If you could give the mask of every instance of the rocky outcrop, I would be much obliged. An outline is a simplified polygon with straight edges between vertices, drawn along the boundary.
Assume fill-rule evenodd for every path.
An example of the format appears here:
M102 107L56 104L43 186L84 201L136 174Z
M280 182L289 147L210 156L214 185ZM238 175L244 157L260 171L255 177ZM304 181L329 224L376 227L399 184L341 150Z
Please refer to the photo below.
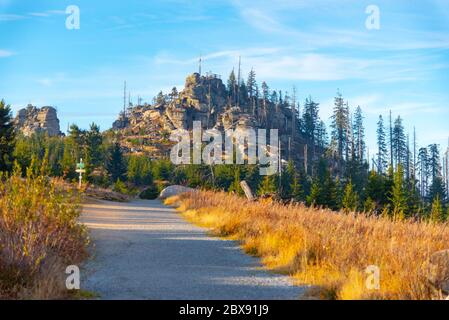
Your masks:
M267 98L263 99L260 95L256 97L250 97L245 86L235 87L230 89L225 86L220 76L209 73L203 76L198 73L194 73L186 77L184 89L178 93L176 89L169 95L159 94L152 105L146 104L128 108L125 115L123 111L113 125L113 130L120 130L128 140L139 141L151 146L156 141L163 141L172 130L179 129L191 130L195 121L200 121L203 129L214 128L224 131L229 129L248 128L278 129L279 135L282 145L281 149L285 157L292 155L300 162L304 154L303 141L298 130L292 130L299 127L299 123L293 124L293 115L288 98L278 99ZM133 147L139 151L145 148ZM126 140L123 144L129 144Z
M46 133L50 136L57 136L62 135L60 129L59 120L57 116L57 112L55 108L48 106L40 108L30 105L26 106L28 107L19 110L14 121L17 129L21 133L26 136L30 136L35 133Z

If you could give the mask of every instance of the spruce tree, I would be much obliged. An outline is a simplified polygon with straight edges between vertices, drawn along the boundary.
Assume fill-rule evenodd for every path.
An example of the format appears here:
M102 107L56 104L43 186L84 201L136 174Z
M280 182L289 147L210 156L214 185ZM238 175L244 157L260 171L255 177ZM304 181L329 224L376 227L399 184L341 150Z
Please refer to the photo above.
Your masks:
M384 173L386 169L387 165L387 151L386 136L383 118L381 114L377 123L377 143L378 147L377 160L377 169L379 173Z
M356 109L354 116L353 132L354 138L354 152L356 159L357 163L361 163L364 161L365 151L365 129L363 123L363 118L362 110L360 106L359 105Z
M320 185L318 181L314 181L311 187L311 189L309 195L306 197L307 203L310 206L314 206L318 204L319 199L321 191Z
M393 136L393 146L394 160L396 166L400 164L404 166L406 161L407 155L407 146L406 137L402 121L402 119L399 115L398 118L394 121Z
M370 198L375 204L375 208L379 208L385 205L388 201L387 196L386 181L385 176L374 171L371 171L369 175L365 190L366 198Z
M359 205L359 197L357 193L354 189L353 186L351 179L347 185L346 184L342 201L342 206L345 212L356 212Z
M240 185L241 179L241 173L240 166L236 165L237 167L235 171L234 172L234 179L230 186L228 191L231 193L234 193L238 195L243 195L244 193L244 192Z
M118 143L114 143L110 148L107 160L107 170L110 175L113 182L119 180L123 181L125 177L126 170L126 166L121 148Z
M248 75L247 83L246 85L250 100L251 98L251 102L252 100L256 95L256 85L257 87L256 80L256 74L254 70L252 68Z
M270 195L277 194L277 192L278 188L276 183L277 179L277 175L265 175L263 179L262 179L257 192L260 195Z
M429 163L428 152L427 148L420 148L418 154L419 179L421 197L424 198L427 194L429 185L428 180L429 182L430 168Z
M337 157L339 161L339 167L342 168L342 162L344 155L344 150L347 154L348 147L347 138L348 138L349 118L349 114L347 105L345 105L343 98L340 92L337 92L337 96L335 97L334 108L332 117L332 122L331 126L332 130L332 139L336 142L337 148Z
M440 222L444 221L444 216L443 207L440 199L438 195L433 199L430 215L430 220L434 222Z
M391 194L391 201L393 210L392 214L395 219L401 219L405 218L408 213L407 202L407 196L406 191L404 187L404 174L403 169L401 164L399 164L394 175L394 180L392 189Z
M315 141L316 145L320 150L321 152L325 150L325 149L328 145L328 138L326 126L324 122L325 121L319 121L319 122L316 129L316 134Z
M304 104L304 109L302 114L302 118L303 132L306 139L308 145L308 149L312 151L313 159L316 145L317 129L320 123L318 113L319 115L319 104L314 102L310 96L306 100ZM322 134L322 132L319 133Z
M10 106L5 104L5 103L2 99L0 102L0 171L9 171L12 169L13 161L13 155L15 143L15 136L14 127L13 127L11 110Z
M295 178L296 172L295 165L294 167L294 162L292 160L288 161L288 162L286 170L282 173L281 180L281 197L284 199L291 199L292 197L292 186Z

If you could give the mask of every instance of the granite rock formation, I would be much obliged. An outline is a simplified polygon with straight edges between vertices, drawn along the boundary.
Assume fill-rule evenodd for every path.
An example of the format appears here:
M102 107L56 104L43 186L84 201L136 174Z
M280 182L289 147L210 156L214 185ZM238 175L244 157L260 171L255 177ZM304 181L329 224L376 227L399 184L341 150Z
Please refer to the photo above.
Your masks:
M14 121L17 129L21 133L26 136L30 136L35 133L46 133L50 136L57 136L62 135L60 129L59 120L57 116L57 112L55 108L48 106L40 108L30 105L26 106L28 107L19 110Z
M219 76L214 74L201 75L197 73L193 73L186 78L184 89L179 92L175 91L167 95L161 95L156 98L153 104L148 104L133 106L127 109L126 113L121 112L118 119L113 123L112 130L121 132L129 139L138 140L147 144L152 144L167 137L172 130L179 129L192 130L193 121L201 121L203 129L215 128L222 131L230 129L242 128L265 129L278 129L283 157L289 159L291 154L298 162L303 158L304 142L299 131L299 125L297 117L293 117L290 100L284 99L263 98L259 95L252 97L247 93L244 85L227 88ZM135 151L144 151L135 142L134 147L126 146Z

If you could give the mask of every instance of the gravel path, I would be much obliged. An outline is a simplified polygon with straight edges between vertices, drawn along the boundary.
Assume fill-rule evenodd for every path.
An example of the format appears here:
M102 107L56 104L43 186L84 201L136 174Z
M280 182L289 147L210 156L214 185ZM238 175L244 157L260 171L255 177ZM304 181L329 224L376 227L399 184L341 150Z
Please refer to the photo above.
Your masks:
M82 270L81 279L81 289L92 291L100 295L101 299L230 299L298 299L304 291L303 287L293 286L288 277L276 275L261 269L259 260L242 253L236 242L223 240L208 236L204 230L187 222L173 209L165 206L158 200L148 201L138 200L128 203L116 203L104 201L97 201L85 205L81 221L88 226L94 246L92 259L88 261Z

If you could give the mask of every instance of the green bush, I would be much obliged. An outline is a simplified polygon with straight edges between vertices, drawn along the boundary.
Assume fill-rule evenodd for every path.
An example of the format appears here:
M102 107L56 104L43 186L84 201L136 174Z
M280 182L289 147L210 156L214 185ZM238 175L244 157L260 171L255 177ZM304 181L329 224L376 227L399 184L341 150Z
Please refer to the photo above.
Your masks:
M143 199L150 200L156 199L159 195L159 192L157 187L153 184L144 190L140 193L139 198Z

